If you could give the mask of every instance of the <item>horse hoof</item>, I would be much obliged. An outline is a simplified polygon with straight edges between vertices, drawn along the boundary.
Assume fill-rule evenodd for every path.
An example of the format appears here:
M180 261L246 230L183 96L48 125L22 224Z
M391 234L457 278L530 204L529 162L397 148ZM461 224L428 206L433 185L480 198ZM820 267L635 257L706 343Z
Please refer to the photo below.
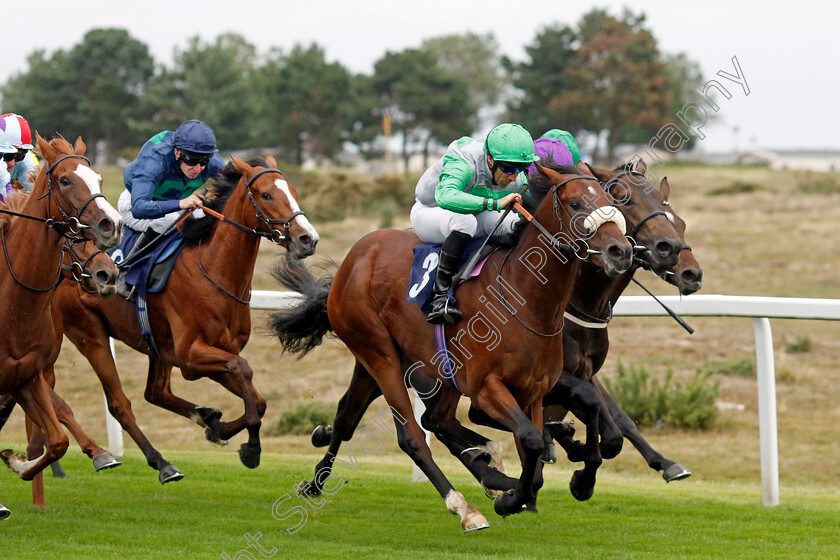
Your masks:
M499 515L503 517L520 512L524 506L516 506L516 497L515 490L511 489L506 491L498 496L494 500L494 511Z
M260 463L260 459L261 447L258 445L252 446L247 443L243 443L240 447L239 452L240 459L244 466L252 469L258 467Z
M170 464L161 469L159 475L159 480L161 484L165 484L169 482L178 481L185 477L177 468Z
M570 490L573 497L579 501L586 501L590 499L594 492L594 483L592 484L587 483L584 479L584 471L579 470L574 472L570 484Z
M556 450L554 445L552 443L546 446L541 457L542 462L546 464L555 464L557 460Z
M523 511L524 511L532 513L538 513L538 510L536 504L536 498L533 499L533 500L523 505Z
M22 472L26 461L26 456L22 453L9 449L0 451L0 459L14 472L20 476Z
M485 517L480 513L476 511L476 512L465 517L461 522L462 528L465 533L481 530L489 527L489 524Z
M674 463L663 472L663 479L667 482L681 480L688 477L692 474L690 470L681 465L677 463Z
M334 431L333 426L329 425L325 426L319 424L313 431L311 435L311 442L314 447L318 448L327 446L330 442Z
M195 409L196 413L198 414L201 421L198 423L204 427L207 427L208 423L219 420L222 416L223 413L220 409L206 406L197 406Z
M205 431L205 436L206 440L212 444L223 447L229 444L228 440L222 440L219 432L208 427Z
M11 514L10 510L1 504L0 505L0 520L4 520L8 518Z
M101 470L117 467L123 463L107 452L106 452L98 456L93 459L93 464L97 472Z

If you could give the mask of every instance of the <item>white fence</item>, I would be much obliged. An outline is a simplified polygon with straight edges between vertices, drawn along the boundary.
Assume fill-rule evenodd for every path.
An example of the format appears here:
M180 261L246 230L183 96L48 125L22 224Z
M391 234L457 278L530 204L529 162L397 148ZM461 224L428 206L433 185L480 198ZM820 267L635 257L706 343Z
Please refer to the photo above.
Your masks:
M675 296L664 296L657 298L681 316L711 316L744 317L752 319L756 344L756 353L759 411L762 485L762 503L767 506L779 505L779 476L774 354L770 318L830 320L840 320L840 300L824 299L783 298L716 295L693 295L686 298ZM613 309L615 316L668 316L664 309L650 296L622 296ZM294 304L301 297L294 292L256 291L252 292L251 305L252 309L282 309ZM113 454L122 455L122 435L118 423L108 414L109 449Z

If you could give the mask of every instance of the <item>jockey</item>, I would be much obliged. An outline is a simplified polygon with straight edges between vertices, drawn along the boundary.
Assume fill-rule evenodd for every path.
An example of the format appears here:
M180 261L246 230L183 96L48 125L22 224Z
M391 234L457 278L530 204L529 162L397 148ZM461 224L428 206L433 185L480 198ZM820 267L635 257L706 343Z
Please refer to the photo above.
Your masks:
M13 160L17 153L17 149L10 142L1 122L0 125L0 154L2 154L2 162L0 162L0 202L5 202L5 198L11 191L11 178L7 168L8 162Z
M136 159L126 166L124 172L125 191L119 196L118 209L126 225L135 231L143 232L123 262L133 259L147 245L177 222L183 209L195 208L201 201L195 191L224 167L224 162L218 154L214 132L208 125L195 119L184 122L174 132L164 131L154 136L143 145Z
M463 314L450 303L447 294L468 242L476 235L483 236L490 234L500 217L500 211L522 200L520 192L527 182L524 170L539 158L534 154L534 143L530 134L521 125L506 123L491 129L484 143L469 137L463 137L451 143L442 159L425 171L415 189L416 200L410 216L412 226L422 241L442 244L436 278L433 289L432 309L426 320L433 324L457 322ZM501 234L509 233L519 218L511 212L497 230Z
M29 124L26 119L19 115L10 113L0 116L0 126L4 128L8 139L17 151L16 155L11 161L7 161L8 169L11 177L12 187L21 188L28 192L32 190L39 163L32 150L33 148L31 130Z
M578 143L574 136L569 131L554 128L544 133L541 138L549 138L562 141L570 152L573 159L572 165L576 166L580 159L580 151ZM558 160L556 163L560 163Z

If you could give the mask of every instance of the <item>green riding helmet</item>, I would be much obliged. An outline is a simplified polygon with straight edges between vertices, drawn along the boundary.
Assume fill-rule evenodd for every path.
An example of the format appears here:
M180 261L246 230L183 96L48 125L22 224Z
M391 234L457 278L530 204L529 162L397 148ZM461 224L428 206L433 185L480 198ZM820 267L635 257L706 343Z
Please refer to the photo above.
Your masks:
M573 157L574 165L577 165L580 159L580 151L578 143L573 134L565 130L555 128L543 133L542 138L550 138L562 141L567 146Z
M518 124L505 123L497 126L488 133L484 146L484 151L497 161L515 163L530 163L539 161L540 157L535 155L533 139L528 131Z

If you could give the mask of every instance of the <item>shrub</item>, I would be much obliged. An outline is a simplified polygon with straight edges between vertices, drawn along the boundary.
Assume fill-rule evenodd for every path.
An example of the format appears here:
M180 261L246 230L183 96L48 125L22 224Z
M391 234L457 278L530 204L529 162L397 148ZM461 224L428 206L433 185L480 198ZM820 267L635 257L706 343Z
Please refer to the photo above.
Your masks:
M335 405L325 403L318 401L306 401L297 403L292 409L286 411L282 414L275 427L271 432L271 435L283 435L287 434L300 435L311 433L314 428L319 425L324 425L332 423L335 415Z
M840 184L835 175L819 173L815 175L809 172L803 177L798 180L797 187L800 192L810 194L836 194L840 193Z
M712 425L717 416L716 400L719 392L719 383L708 384L711 373L698 370L691 381L687 383L672 383L673 371L669 369L663 382L653 376L644 366L632 365L625 367L619 360L616 379L602 378L603 382L618 405L635 421L640 425L647 426L666 425L685 428L706 428Z
M748 378L756 376L757 372L754 358L746 358L708 362L702 366L701 371L709 375L716 374L727 376L736 376Z
M740 181L735 181L728 186L722 187L709 191L708 194L714 196L722 196L740 194L750 193L762 190L762 188L754 184Z
M811 351L813 346L813 341L809 336L805 335L806 336L798 336L795 341L786 343L785 347L785 351L790 354L799 353L806 353Z

